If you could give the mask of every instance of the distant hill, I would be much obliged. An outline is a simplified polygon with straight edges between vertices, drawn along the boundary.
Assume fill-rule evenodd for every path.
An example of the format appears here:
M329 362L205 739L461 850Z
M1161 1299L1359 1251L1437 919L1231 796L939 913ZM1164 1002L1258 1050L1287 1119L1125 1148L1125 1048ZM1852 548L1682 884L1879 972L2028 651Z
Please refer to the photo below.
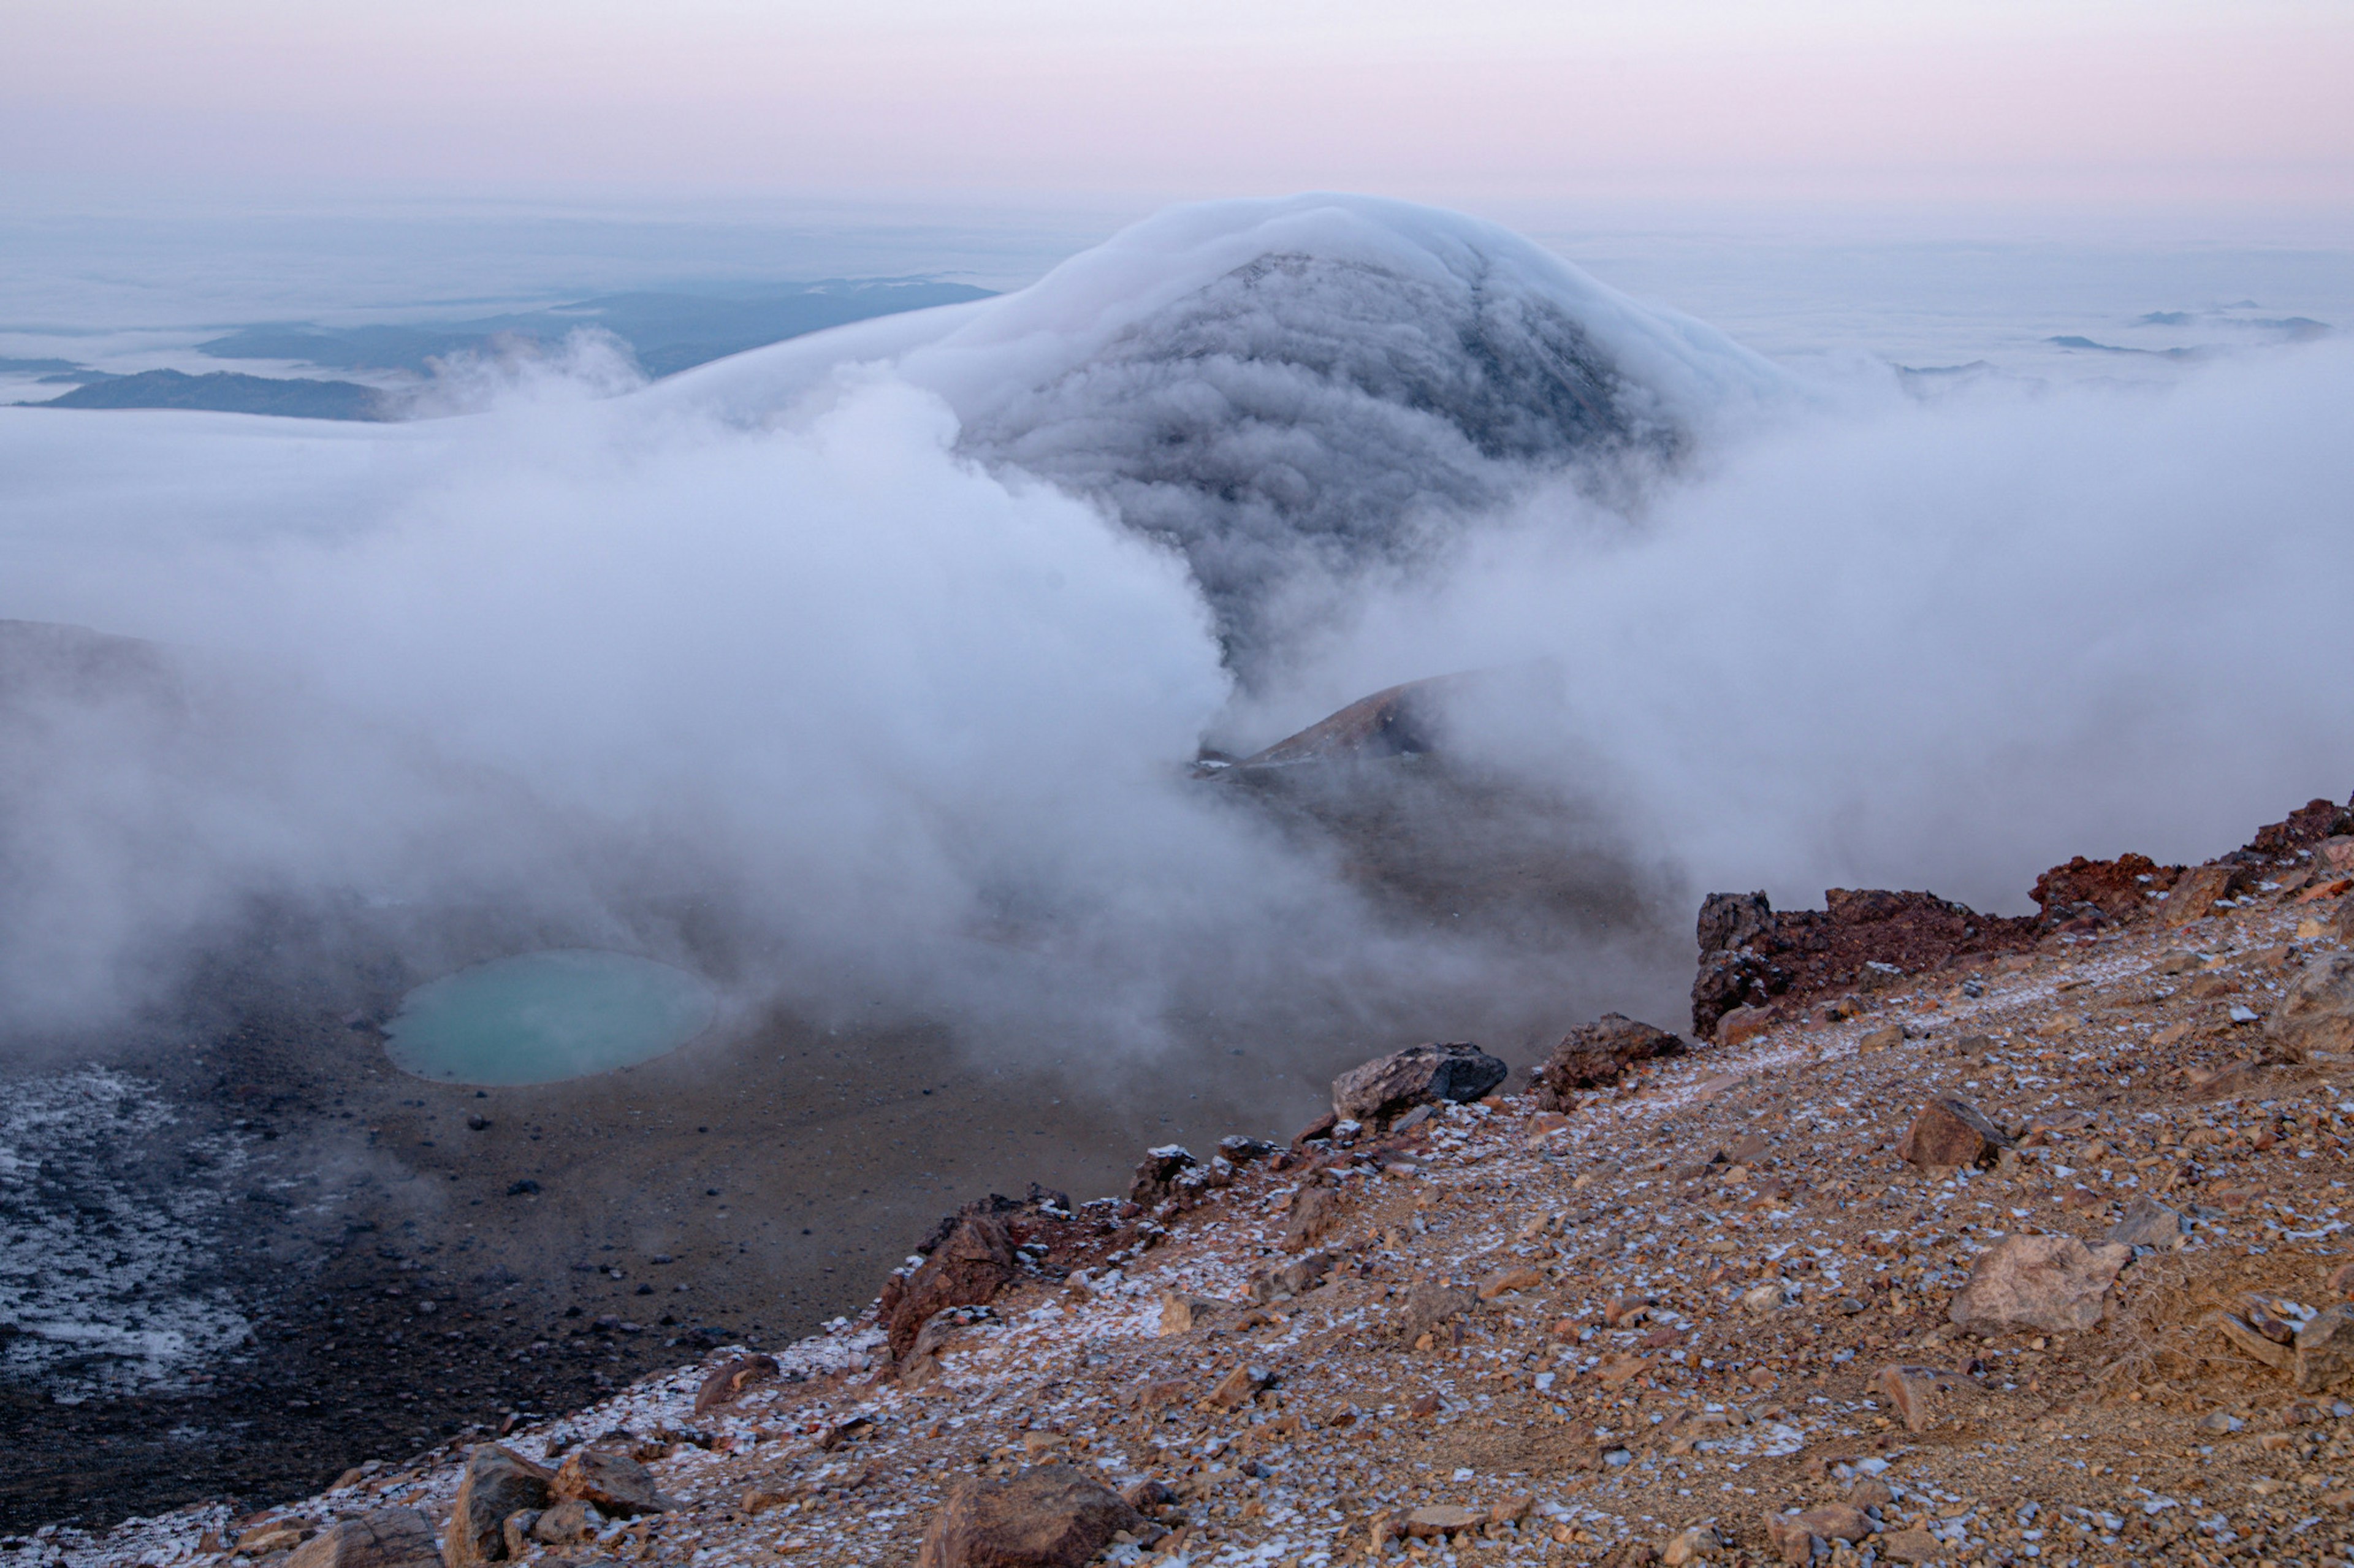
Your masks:
M171 408L236 412L318 418L376 421L393 418L383 394L375 388L349 382L295 378L272 378L227 372L194 376L175 370L163 369L96 380L36 407L85 409Z
M896 280L877 281L834 281L757 292L695 294L641 291L600 296L544 310L455 322L347 327L284 323L247 327L198 345L201 352L217 358L296 360L333 369L429 371L429 361L456 354L494 350L503 339L554 344L581 327L602 328L629 345L647 375L658 377L718 358L806 334L873 317L991 297L991 291L960 284Z

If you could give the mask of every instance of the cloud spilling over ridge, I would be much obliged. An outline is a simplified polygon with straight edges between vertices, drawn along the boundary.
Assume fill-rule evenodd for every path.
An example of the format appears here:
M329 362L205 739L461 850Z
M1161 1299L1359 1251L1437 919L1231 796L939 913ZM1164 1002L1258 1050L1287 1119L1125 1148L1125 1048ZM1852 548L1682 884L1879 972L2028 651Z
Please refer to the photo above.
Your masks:
M1475 517L1503 506L1534 484L1567 475L1623 503L1639 481L1688 454L1697 438L1798 394L1790 378L1702 323L1636 303L1505 229L1450 214L1369 197L1308 196L1178 208L1136 226L1015 295L970 307L894 361L900 376L940 393L962 419L960 450L1101 500L1129 527L1178 546L1217 616L1231 665L1250 681L1293 637L1368 579L1431 567ZM745 411L790 395L816 356L790 344L687 379L679 395Z
M161 995L184 954L260 893L346 907L431 949L436 928L496 910L493 941L611 945L689 959L758 999L840 1016L948 1017L985 1034L1164 1045L1213 1009L1273 1032L1338 1018L1371 1035L1505 1015L1560 1020L1676 990L1691 898L1710 886L1893 882L2014 906L2037 868L2076 850L2211 853L2287 803L2347 788L2354 759L2317 629L2354 588L2344 516L2354 356L2327 342L2196 372L2168 390L1971 393L1922 407L1886 385L1806 388L1700 325L1639 308L1488 226L1389 204L1306 199L1184 209L1136 229L1019 295L821 334L603 400L534 380L475 416L342 430L223 416L0 411L0 616L77 622L195 650L100 700L44 685L0 711L0 1024L54 1028ZM1466 747L1522 794L1575 801L1598 864L1649 902L1641 920L1510 948L1377 916L1320 851L1182 768L1205 734L1260 744L1379 685L1464 668L1534 662L1562 673L1562 704L1478 715Z

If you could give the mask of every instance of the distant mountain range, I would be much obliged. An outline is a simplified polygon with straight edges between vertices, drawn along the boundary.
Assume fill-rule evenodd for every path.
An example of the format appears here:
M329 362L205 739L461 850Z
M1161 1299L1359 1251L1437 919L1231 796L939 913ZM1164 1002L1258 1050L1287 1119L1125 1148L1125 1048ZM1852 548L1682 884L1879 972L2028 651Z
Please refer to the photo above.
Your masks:
M303 378L278 378L224 372L193 376L177 370L161 369L123 376L105 376L37 407L84 409L174 408L247 413L344 420L385 420L395 417L386 395L379 389L349 382Z
M726 294L618 293L535 311L456 321L340 327L304 323L265 323L243 327L196 346L216 359L296 361L331 370L431 375L439 359L557 344L578 329L598 328L623 343L647 375L656 378L728 355L851 322L989 297L991 291L960 284L905 279L770 286ZM76 409L179 408L351 420L383 420L399 418L398 396L356 382L222 372L196 376L167 368L117 376L62 360L0 360L0 370L38 375L49 384L80 383L75 389L37 406Z
M658 377L734 354L857 320L986 298L991 291L964 285L910 280L856 281L836 280L771 292L731 296L650 292L614 293L547 309L455 322L347 327L284 323L252 325L198 345L200 352L218 359L295 359L330 369L429 371L432 361L458 354L494 352L503 342L557 343L581 327L602 329L626 344L648 376Z

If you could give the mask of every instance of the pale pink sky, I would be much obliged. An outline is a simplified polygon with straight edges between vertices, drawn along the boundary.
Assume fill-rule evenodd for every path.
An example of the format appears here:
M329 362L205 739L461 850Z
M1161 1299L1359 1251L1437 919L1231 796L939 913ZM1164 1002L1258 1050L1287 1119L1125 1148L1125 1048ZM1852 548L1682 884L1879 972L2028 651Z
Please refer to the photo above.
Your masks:
M1343 186L1439 199L1610 196L2347 201L2354 190L2354 4L2342 0L1470 0L1450 5L1326 0L882 0L823 6L764 0L17 0L0 26L0 175L34 179L493 190L546 187L826 195L1169 197Z

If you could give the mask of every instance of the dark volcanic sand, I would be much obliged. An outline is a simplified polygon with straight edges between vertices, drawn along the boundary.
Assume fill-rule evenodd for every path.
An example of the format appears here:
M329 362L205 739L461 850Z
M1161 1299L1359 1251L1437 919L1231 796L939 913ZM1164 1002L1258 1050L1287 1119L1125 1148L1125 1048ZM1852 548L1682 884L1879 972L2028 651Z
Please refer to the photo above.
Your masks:
M1148 1074L1072 1052L1026 1071L990 1070L931 1031L835 1034L780 1021L698 1041L664 1060L570 1084L484 1089L426 1083L390 1067L374 1031L347 1025L348 989L246 985L227 1025L110 1056L116 1076L154 1086L173 1119L151 1134L97 1140L96 1160L135 1206L162 1192L215 1192L218 1202L196 1222L207 1254L179 1287L223 1287L252 1329L250 1340L138 1392L60 1404L55 1381L0 1380L0 1534L70 1518L92 1523L217 1496L251 1507L314 1491L364 1458L397 1459L516 1411L555 1412L738 1335L773 1342L862 1307L939 1214L992 1190L1020 1196L1033 1181L1083 1199L1120 1192L1143 1147L1238 1132L1287 1137L1320 1111L1333 1071L1404 1038L1303 1044L1215 1035ZM60 1165L16 1192L12 1226L80 1206L86 1227L104 1206L89 1174ZM16 1077L35 1081L73 1065L55 1061Z

